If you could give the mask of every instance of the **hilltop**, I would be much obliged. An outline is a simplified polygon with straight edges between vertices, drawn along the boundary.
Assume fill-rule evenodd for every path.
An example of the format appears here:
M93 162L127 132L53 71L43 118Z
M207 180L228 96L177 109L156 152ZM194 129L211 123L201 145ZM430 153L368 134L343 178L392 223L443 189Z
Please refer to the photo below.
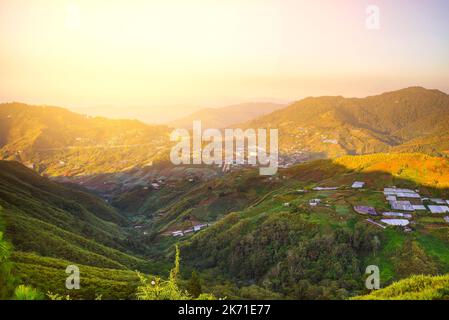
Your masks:
M18 103L0 104L0 159L20 161L39 172L51 175L71 175L110 172L115 172L139 165L146 165L158 159L168 142L169 129L164 126L150 126L134 120L111 120L104 118L86 116L74 113L62 108L46 106L34 106Z
M193 120L203 120L203 128L228 126L254 128L279 128L281 166L319 158L334 158L346 155L358 155L385 152L398 153L419 152L437 156L447 156L448 144L449 96L443 92L414 87L364 98L322 97L304 99L283 108L274 104L247 104L215 109L207 109L182 120L175 125L190 128ZM169 166L169 152L173 143L169 141L170 128L166 126L152 126L133 120L114 120L77 114L62 108L45 106L32 106L19 103L0 104L0 159L19 161L42 174L61 177L88 176L109 173L125 172L135 168L149 167L158 163L165 163ZM245 122L245 120L276 109L275 111ZM244 123L234 125L238 118Z
M449 96L441 91L427 89L419 87L413 87L364 98L346 98L339 96L316 97L307 98L292 104L285 108L246 123L244 127L259 128L279 128L280 142L280 147L283 153L289 154L302 153L304 158L333 157L349 154L362 154L382 152L387 152L392 150L439 152L439 156L448 150L444 139L433 138L443 133L447 135L447 122L449 118ZM425 145L432 140L432 149L415 147L410 145Z

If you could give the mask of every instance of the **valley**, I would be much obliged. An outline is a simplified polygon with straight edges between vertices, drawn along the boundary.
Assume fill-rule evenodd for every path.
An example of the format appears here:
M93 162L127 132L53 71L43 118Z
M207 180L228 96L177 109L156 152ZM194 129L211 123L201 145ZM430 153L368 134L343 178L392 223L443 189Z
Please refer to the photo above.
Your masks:
M439 91L414 87L365 98L322 97L307 98L240 124L235 124L235 128L279 128L281 166L274 176L260 176L257 166L232 164L225 167L214 165L174 165L169 161L171 127L161 125L150 125L132 120L117 120L79 115L61 108L13 103L0 105L0 231L7 244L12 246L6 273L11 275L7 288L23 284L32 286L44 295L49 292L77 299L135 299L141 279L136 270L152 278L169 276L177 244L180 248L181 266L179 284L181 288L189 288L193 272L200 278L202 292L229 299L363 299L368 292L364 285L366 266L379 266L382 289L400 280L419 275L437 276L449 273L449 164L446 139L449 114L449 96ZM70 264L78 265L82 273L81 290L72 293L64 287L65 267Z

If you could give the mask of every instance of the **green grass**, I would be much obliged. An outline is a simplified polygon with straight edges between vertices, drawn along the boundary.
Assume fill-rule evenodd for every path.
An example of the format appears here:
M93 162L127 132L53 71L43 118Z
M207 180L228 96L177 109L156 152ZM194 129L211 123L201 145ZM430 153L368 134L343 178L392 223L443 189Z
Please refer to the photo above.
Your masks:
M65 286L65 282L68 275L65 271L67 267L74 263L61 259L44 257L34 254L15 251L11 259L14 263L14 273L20 280L20 282L38 289L42 293L46 294L49 292L56 293L64 296L69 295L74 299L94 299L100 295L104 299L134 299L136 290L139 280L136 272L132 270L121 270L93 267L80 264L76 264L80 270L80 289L76 290L68 290Z
M444 271L449 273L449 255L448 244L440 239L431 235L422 234L418 234L416 237L421 246L425 249L428 254L436 258L443 267Z
M415 275L403 280L396 282L385 288L379 290L373 291L369 294L361 296L354 297L353 300L440 300L444 299L445 300L449 299L449 275L437 276L431 276Z

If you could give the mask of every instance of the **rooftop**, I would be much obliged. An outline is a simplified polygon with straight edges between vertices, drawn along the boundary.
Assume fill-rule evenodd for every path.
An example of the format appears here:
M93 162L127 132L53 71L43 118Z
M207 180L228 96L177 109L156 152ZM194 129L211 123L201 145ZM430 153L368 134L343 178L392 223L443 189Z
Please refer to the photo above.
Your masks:
M404 219L381 219L381 223L382 222L389 225L398 226L407 226L410 222L408 220Z
M363 188L363 187L365 184L365 182L363 182L357 181L353 183L351 187L354 188Z
M362 214L377 215L375 208L366 206L354 206L354 210L358 213Z
M390 206L391 204L392 209L396 210L407 211L414 211L413 205L408 201L390 201Z
M449 213L449 207L447 206L428 205L428 207L432 214L433 213Z
M390 217L398 217L409 218L407 219L412 218L412 215L411 214L396 212L384 212L382 215Z

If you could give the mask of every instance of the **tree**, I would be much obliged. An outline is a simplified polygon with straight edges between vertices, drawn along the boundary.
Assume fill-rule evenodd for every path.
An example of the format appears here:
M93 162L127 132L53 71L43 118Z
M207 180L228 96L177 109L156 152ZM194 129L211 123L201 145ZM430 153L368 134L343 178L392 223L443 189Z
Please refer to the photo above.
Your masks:
M187 287L187 291L195 298L199 297L201 295L202 291L200 280L196 272L194 271L192 271L191 277L190 279Z
M380 247L381 243L377 235L375 235L372 240L371 245L372 243L372 248L374 256L376 256L376 254Z
M140 273L138 275L142 285L137 288L137 293L136 295L139 300L188 300L194 298L187 291L180 289L177 283L177 278L179 273L180 259L180 253L179 248L176 244L175 264L174 268L170 272L168 280L164 280L156 276L151 282L148 282L149 279ZM206 294L200 294L197 299L206 300L211 300L216 298L212 295Z

